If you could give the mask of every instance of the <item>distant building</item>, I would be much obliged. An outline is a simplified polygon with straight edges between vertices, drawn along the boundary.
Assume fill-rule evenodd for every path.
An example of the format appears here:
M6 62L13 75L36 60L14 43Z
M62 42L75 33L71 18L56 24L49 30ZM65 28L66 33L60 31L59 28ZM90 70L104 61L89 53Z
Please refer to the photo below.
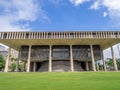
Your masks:
M0 54L3 55L4 60L6 60L7 56L8 50L7 48L1 45L0 46ZM17 60L18 56L18 51L14 50L16 49L11 48L10 53L10 54L12 58L16 58Z
M18 57L18 51L12 48L11 49L10 54L12 58L13 58L17 59Z
M3 57L5 61L6 60L8 51L7 52L7 48L1 45L0 46L0 53Z

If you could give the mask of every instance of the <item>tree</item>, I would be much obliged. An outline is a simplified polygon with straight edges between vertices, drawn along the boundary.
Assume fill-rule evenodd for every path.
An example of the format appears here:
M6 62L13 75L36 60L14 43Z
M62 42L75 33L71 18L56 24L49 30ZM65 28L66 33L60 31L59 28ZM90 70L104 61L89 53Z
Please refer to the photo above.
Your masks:
M11 71L15 71L16 67L16 63L13 62L9 67L11 70Z
M113 59L109 58L107 58L107 61L106 63L109 67L111 71L112 69L113 71L114 67ZM118 70L120 70L120 58L119 58L117 60L116 58L117 67L118 65Z
M20 63L18 67L19 71L23 71L24 67L23 63Z
M15 71L16 67L16 64L17 58L15 58L10 55L10 58L9 56L11 63L11 65L9 67L12 72Z
M120 70L120 57L118 60L117 58L117 62L118 70Z
M5 65L5 61L2 55L0 53L0 70L2 70L3 69Z

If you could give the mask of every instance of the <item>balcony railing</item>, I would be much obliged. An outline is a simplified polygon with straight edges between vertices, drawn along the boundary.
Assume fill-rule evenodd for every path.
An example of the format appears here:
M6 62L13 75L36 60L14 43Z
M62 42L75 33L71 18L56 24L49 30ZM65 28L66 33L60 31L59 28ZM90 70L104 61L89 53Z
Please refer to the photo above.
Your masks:
M120 32L110 31L108 32L0 32L0 39L77 39L81 38L79 39L90 38L95 38L99 39L104 38L120 38Z

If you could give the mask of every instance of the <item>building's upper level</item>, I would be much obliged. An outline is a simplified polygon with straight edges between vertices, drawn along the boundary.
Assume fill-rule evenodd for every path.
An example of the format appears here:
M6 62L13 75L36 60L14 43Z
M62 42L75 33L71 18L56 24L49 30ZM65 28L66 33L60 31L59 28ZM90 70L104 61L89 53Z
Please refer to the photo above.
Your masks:
M86 32L82 31L84 32L0 32L0 39L76 39L81 38L79 39L90 38L95 38L100 39L104 38L102 39L107 38L120 38L120 31L96 31L92 32L90 31Z
M118 43L120 43L120 31L88 31L84 32L86 31L83 31L79 32L0 32L0 43L4 44L17 50L20 50L21 46L26 45L56 45L92 45L90 44L95 45L100 45L100 46L103 50L109 47Z

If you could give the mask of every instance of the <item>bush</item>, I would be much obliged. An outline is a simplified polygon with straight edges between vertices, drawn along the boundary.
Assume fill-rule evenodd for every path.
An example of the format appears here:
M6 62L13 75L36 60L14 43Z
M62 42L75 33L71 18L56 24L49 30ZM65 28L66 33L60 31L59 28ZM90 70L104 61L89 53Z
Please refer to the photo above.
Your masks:
M2 70L3 69L5 65L5 61L2 55L0 53L0 70Z
M13 63L8 67L12 70L10 71L15 71L16 67L16 63Z
M23 63L20 63L18 67L19 71L23 71L24 67Z

